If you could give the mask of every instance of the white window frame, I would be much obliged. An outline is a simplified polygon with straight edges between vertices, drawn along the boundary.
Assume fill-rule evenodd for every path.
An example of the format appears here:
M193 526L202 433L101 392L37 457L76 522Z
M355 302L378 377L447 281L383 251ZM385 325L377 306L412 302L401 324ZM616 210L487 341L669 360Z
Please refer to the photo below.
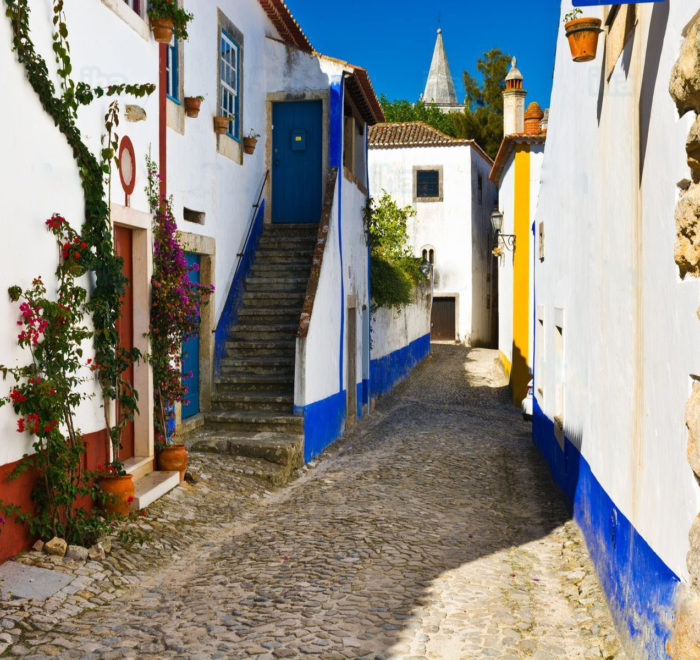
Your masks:
M220 30L220 45L222 46L224 42L231 48L230 52L234 54L234 60L233 64L224 57L223 48L220 48L220 73L221 97L219 100L219 106L222 117L230 113L235 113L233 120L229 122L229 129L226 135L238 141L240 140L240 100L239 96L240 80L240 45L223 29ZM233 71L234 77L235 87L230 85L224 73L227 71ZM227 103L227 94L232 100L232 110Z

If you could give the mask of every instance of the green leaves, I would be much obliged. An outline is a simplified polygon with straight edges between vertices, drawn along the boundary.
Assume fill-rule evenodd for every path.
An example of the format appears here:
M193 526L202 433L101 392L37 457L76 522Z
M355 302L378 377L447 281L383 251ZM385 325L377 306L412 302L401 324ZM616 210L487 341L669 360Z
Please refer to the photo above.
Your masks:
M444 113L436 107L426 105L422 100L416 103L412 103L406 100L396 100L392 101L388 100L386 96L382 94L380 101L384 111L387 122L410 122L421 121L437 129L450 136L455 136L455 130L449 115Z

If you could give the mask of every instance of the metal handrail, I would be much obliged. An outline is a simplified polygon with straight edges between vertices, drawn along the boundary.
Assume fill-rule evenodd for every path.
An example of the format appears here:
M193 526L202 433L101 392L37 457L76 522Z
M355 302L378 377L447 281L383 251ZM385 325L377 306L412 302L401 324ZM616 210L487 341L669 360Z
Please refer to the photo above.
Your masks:
M263 181L258 194L256 202L252 207L254 209L248 227L246 235L241 247L241 251L237 253L237 257L242 257L245 252L245 249L248 242L257 213L262 197L263 192L269 175L269 169L267 169L264 176Z

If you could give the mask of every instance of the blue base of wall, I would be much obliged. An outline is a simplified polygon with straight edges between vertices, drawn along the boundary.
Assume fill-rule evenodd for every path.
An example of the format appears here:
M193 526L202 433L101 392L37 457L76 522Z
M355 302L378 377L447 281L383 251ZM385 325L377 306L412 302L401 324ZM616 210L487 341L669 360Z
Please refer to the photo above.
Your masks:
M347 405L347 394L345 390L320 401L315 402L302 408L296 406L294 415L304 415L304 433L305 437L304 450L304 461L308 462L318 455L335 440L341 436L344 431Z
M575 445L565 438L563 452L556 438L553 423L546 417L535 398L533 416L533 440L548 462L553 477L566 494L573 508L574 518L581 528L619 631L627 636L637 653L650 658L666 658L665 643L670 633L670 624L673 618L675 589L680 580L656 554L612 501Z
M370 365L371 396L383 395L389 392L400 382L410 375L412 369L430 353L430 333L415 340L406 346L378 359L371 360Z

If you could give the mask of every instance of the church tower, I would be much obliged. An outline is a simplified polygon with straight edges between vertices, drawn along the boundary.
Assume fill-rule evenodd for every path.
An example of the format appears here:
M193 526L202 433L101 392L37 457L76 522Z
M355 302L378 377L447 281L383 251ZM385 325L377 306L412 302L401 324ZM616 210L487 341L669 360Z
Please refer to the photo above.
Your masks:
M428 105L435 105L444 112L449 112L463 109L462 105L458 103L453 80L449 68L442 35L442 30L438 28L436 42L428 78L422 100Z

